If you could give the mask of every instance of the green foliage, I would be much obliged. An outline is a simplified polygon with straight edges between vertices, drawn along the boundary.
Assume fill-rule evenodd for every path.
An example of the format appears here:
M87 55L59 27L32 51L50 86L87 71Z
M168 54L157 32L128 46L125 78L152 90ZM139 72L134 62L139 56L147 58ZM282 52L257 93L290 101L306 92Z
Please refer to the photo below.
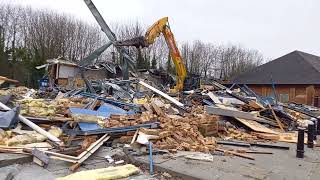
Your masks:
M145 52L144 56L145 54L144 59L144 69L150 69L150 57L148 56L147 55Z
M137 57L136 64L137 62L136 67L138 69L144 69L144 59L142 55L142 54L140 47L137 51Z
M21 48L9 49L5 51L0 47L0 67L1 75L10 78L18 80L20 83L20 85L29 86L27 87L37 88L38 86L38 80L42 78L44 74L44 69L40 70L35 69L35 67L44 64L44 61L36 50L33 54L29 49L25 48ZM12 60L9 60L10 53L12 57ZM1 46L1 42L0 45Z
M141 49L138 49L137 52L137 58L136 63L137 61L136 68L139 69L150 69L150 62L149 58L150 59L146 54L147 53L142 52Z

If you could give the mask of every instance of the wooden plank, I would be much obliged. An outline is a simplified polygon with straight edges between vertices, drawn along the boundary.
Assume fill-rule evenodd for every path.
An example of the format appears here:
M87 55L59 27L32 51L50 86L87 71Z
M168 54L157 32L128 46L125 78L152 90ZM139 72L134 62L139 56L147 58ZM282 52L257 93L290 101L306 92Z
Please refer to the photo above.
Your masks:
M103 143L107 141L110 137L111 136L106 136L108 137L105 137L102 141L97 144L93 143L95 144L94 146L90 146L88 149L78 156L78 157L81 156L81 158L76 162L78 163L76 163L69 167L69 168L71 171L75 171L76 169L80 167L81 164L95 152L103 145Z
M252 160L255 160L253 157L243 154L232 151L227 150L219 148L215 148L215 150L226 153L229 153L234 155L240 157Z
M254 120L256 118L252 118L253 120L249 120L241 118L235 117L236 121L237 120L246 126L253 130L258 132L262 132L274 134L278 134L278 132L276 132L266 127L255 121ZM235 112L237 111L241 113L246 113L244 112L239 111L235 108L231 107L227 107L221 104L222 105L218 105L217 104L218 108L225 110L229 110L231 112ZM253 116L251 115L251 117L255 117L259 119L260 120L266 121L265 119L259 118L254 115ZM208 108L210 106L205 106L205 111L208 112L207 110ZM245 115L249 117L250 115ZM210 108L208 109L211 109L215 107ZM229 111L225 111L223 112L227 112ZM230 116L233 117L235 116ZM222 112L221 110L220 112Z
M275 141L279 140L280 136L279 134L274 134L264 133L256 132L252 132L251 134L263 139L269 140L273 140Z
M211 114L221 115L223 116L236 117L251 120L264 121L264 119L258 117L254 114L237 110L229 109L218 107L209 106L205 106L205 109L206 113Z
M139 131L139 130L138 128L135 132L135 133L132 139L130 144L133 144L135 141L138 135Z
M143 106L148 112L153 113L153 111L150 106L149 104L143 104Z
M34 143L17 146L10 146L0 145L0 149L22 149L26 148L31 149L35 148L39 149L48 150L46 149L51 149L52 147L49 143L45 142L41 142L39 143Z
M81 145L81 149L77 150L76 154L79 154L85 151L86 151L87 148L91 146L90 145L94 143L97 139L97 137L95 136L88 136L82 141Z
M273 134L278 134L278 132L273 131L273 130L266 127L255 121L243 119L241 118L234 118L246 126L255 131L259 132L263 132Z
M19 154L23 154L30 155L30 153L23 152L22 149L0 149L0 153L6 153Z
M157 98L153 98L151 101L155 103L157 106L161 108L165 106L165 105L161 100Z
M158 116L164 116L164 113L161 108L157 106L154 102L152 102L150 103L152 107Z
M259 103L253 100L250 100L248 104L250 106L256 109L264 109L264 107Z
M279 136L280 136L278 141L282 142L293 143L297 143L298 135L297 131L293 132L287 133L280 133ZM307 143L307 137L305 133L304 142L306 145Z
M2 76L0 76L0 80L5 81L16 83L20 82L19 81L12 79Z
M210 98L215 104L222 104L222 103L218 98L216 95L211 92L207 93L207 94Z
M270 104L269 102L268 105L268 106L272 112L273 115L277 122L279 126L282 131L282 132L286 132L285 131L281 122L275 113L273 109Z
M273 154L273 152L259 151L254 151L243 149L237 149L239 150L235 150L235 152L241 153L245 153L260 154Z
M50 159L52 157L50 156L57 157L71 160L78 160L78 158L77 157L63 154L50 151L42 151L49 155Z
M82 158L82 157L88 153L88 151L92 151L90 150L96 147L96 146L102 142L105 142L111 137L107 135L109 134L106 134L103 136L98 140L94 143L90 145L88 149L85 149L87 150L83 152L78 156L77 157L78 160Z
M70 159L57 156L53 155L48 156L51 158L49 159L53 159L60 160L73 163L77 163L77 160L74 160Z
M107 140L111 137L107 135L109 134L106 134L103 136L98 140L94 143L90 145L90 146L87 150L83 152L78 156L77 157L63 154L50 151L42 151L45 152L47 154L58 157L63 158L74 160L78 160L82 157L89 151L102 141Z

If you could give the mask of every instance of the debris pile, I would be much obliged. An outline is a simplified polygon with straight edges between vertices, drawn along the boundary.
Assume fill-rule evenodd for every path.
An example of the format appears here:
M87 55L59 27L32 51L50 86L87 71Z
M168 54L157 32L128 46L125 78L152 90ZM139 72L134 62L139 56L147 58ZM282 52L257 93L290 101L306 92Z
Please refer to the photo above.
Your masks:
M269 144L273 142L280 142L297 143L298 139L297 131L298 127L307 127L310 122L318 124L317 108L294 104L273 104L259 96L250 94L238 89L230 89L215 82L211 86L191 92L183 92L177 93L172 96L153 87L139 79L127 81L111 79L102 81L100 86L95 86L95 93L91 93L85 88L76 89L63 93L58 91L53 98L39 98L35 90L24 88L19 88L1 91L4 96L12 95L16 97L4 103L11 107L19 110L11 110L1 102L2 113L11 113L11 116L3 115L5 120L0 122L0 152L7 153L14 153L29 154L34 156L34 162L42 166L47 165L49 161L38 158L39 153L48 159L52 159L64 161L71 163L70 170L75 171L94 153L108 142L113 141L112 145L117 147L130 146L132 151L140 152L142 148L146 148L151 152L168 151L172 153L183 151L187 151L207 153L210 157L214 154L233 155L243 158L254 160L254 156L246 155L256 153L251 150L237 149L231 150L224 145L245 147L256 146L288 150L287 146L280 146ZM116 90L109 91L100 89L114 87ZM314 132L319 133L320 126L315 126ZM110 156L108 161L113 162ZM309 138L308 144L312 143ZM194 157L185 157L195 159Z
M194 118L190 117L179 118L161 117L160 120L161 126L160 124L161 129L158 133L153 135L158 135L159 137L155 145L160 149L168 149L172 151L176 151L178 150L183 151L183 150L187 151L191 151L208 152L214 150L214 142L210 139L205 139L203 135L199 132L199 125L201 125L200 121L198 121L198 118ZM216 119L213 115L213 118L210 117L209 119Z

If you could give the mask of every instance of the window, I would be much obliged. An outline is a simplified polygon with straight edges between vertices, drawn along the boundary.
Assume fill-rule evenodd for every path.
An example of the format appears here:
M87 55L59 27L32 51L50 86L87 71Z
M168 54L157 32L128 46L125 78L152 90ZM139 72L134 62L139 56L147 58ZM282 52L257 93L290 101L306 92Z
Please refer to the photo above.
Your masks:
M289 101L289 95L287 94L280 94L279 97L280 102L284 103L288 103Z

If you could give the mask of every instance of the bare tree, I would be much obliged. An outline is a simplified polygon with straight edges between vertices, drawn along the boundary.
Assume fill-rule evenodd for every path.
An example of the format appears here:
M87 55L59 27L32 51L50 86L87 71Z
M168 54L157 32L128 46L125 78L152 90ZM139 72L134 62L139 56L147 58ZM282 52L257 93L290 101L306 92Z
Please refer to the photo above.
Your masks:
M84 22L67 14L61 14L47 10L36 10L29 7L24 7L2 4L0 7L0 38L2 51L5 52L0 58L0 70L4 72L10 70L9 76L21 76L21 80L26 77L19 71L33 74L34 66L43 64L46 59L60 57L70 60L75 61L82 59L99 47L106 43L107 39L98 26ZM191 43L185 42L180 44L181 55L189 74L199 75L205 78L219 78L228 79L247 71L261 64L264 60L262 54L256 50L248 49L234 45L222 45L218 46L198 40ZM128 47L127 49L130 55L138 60L140 68L144 68L148 69L152 64L155 68L167 69L168 59L169 50L164 39L161 35L155 42L147 48L138 50L133 47ZM144 34L147 28L137 21L132 21L127 23L115 23L111 26L113 31L120 40L130 39ZM113 61L120 64L120 56L113 46L104 52L98 61ZM4 59L11 55L14 61L9 63ZM16 62L16 59L23 59L23 62ZM20 69L24 62L25 70Z

